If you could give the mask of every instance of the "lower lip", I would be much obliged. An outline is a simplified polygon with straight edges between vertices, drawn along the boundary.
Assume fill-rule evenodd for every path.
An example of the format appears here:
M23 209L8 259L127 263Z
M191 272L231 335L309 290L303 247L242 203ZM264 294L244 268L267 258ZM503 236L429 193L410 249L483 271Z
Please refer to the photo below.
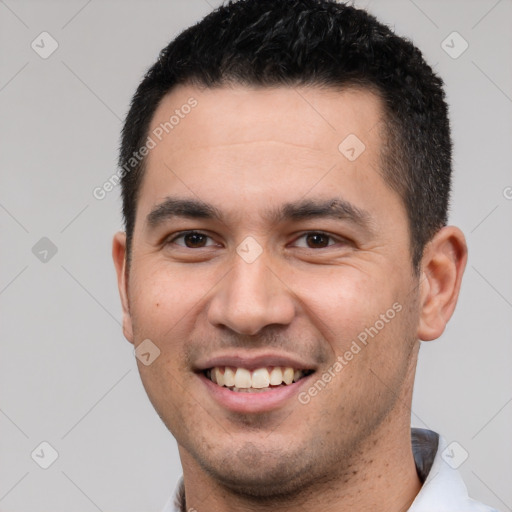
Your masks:
M246 413L256 413L269 411L283 406L288 401L298 395L299 390L309 379L313 374L311 374L289 385L283 385L264 392L238 392L232 391L225 387L217 385L201 373L198 376L216 401L225 408L235 412Z

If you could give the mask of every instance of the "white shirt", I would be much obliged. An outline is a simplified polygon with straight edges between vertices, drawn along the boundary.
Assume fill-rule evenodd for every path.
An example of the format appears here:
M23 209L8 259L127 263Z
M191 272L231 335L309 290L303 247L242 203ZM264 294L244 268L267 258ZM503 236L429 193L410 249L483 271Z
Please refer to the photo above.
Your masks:
M442 455L447 446L446 440L430 430L412 428L411 433L413 453L419 477L423 486L407 512L499 512L468 497L467 489L458 470L453 468L443 459ZM183 479L181 478L172 497L170 498L162 512L182 512L184 503L184 494Z

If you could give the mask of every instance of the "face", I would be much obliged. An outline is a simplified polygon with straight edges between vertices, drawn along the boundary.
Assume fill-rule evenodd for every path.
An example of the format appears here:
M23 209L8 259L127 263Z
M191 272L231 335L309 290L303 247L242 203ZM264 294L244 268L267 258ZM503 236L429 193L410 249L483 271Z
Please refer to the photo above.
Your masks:
M249 89L240 86L201 90L183 85L165 97L155 114L149 134L162 133L162 125L178 110L178 119L148 153L146 171L139 195L129 272L121 265L124 247L122 234L115 240L125 311L124 334L137 347L148 338L161 354L149 365L138 362L143 384L158 414L176 438L185 471L207 474L230 488L254 495L293 491L319 481L350 474L368 463L365 447L387 438L396 426L410 423L403 403L410 400L418 341L418 279L412 271L407 215L401 200L387 185L380 172L382 112L379 99L368 91L307 88Z

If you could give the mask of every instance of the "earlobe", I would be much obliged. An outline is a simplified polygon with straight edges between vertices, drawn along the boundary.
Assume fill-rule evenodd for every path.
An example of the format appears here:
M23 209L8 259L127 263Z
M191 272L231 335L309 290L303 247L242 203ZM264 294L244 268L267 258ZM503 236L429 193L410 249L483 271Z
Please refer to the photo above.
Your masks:
M436 340L443 332L454 311L459 295L462 278L467 260L467 247L464 235L461 230L453 226L447 226L438 231L432 240L427 244L422 261L422 281L420 285L420 319L418 329L418 338L424 341Z
M128 279L126 263L126 234L123 232L119 232L114 235L112 249L112 256L117 275L118 287L122 306L123 316L123 334L130 343L134 343L133 335L133 331L128 299L127 282Z

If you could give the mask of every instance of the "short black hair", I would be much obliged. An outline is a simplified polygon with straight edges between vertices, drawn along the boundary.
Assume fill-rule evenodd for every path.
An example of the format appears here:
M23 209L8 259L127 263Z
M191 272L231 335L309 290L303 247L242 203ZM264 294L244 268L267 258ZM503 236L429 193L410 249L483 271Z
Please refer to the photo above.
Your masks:
M385 117L380 171L389 186L399 194L406 208L409 223L412 265L417 273L425 245L442 226L446 225L451 182L451 157L452 147L447 107L442 81L425 61L420 51L407 39L399 36L364 10L332 0L241 0L231 1L215 10L199 22L185 30L161 51L158 59L145 75L134 96L123 127L119 161L121 172L123 212L127 237L127 258L129 264L138 195L144 173L145 159L134 160L133 156L145 143L153 116L162 98L177 86L187 84L210 88L231 84L264 87L287 86L314 86L340 88L356 87L377 93L382 101Z

